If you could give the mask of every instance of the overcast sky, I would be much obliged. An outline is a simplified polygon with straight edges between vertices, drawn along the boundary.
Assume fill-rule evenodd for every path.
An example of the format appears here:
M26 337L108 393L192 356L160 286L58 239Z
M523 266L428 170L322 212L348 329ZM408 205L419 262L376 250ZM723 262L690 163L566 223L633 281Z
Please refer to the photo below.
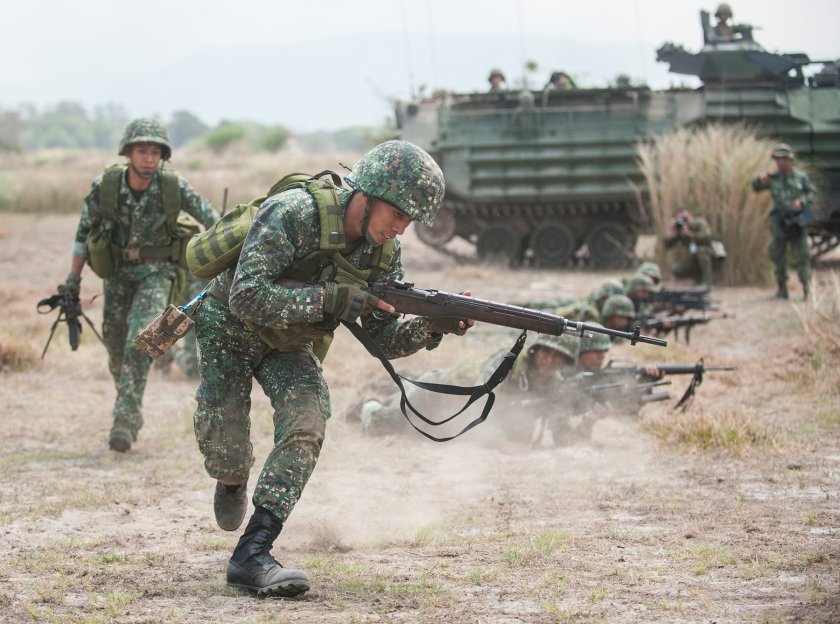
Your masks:
M212 125L223 119L249 119L303 131L379 122L390 115L392 98L405 99L422 85L457 90L486 89L489 68L499 66L512 82L522 79L525 61L534 60L540 65L531 85L539 88L553 68L566 70L587 86L604 86L620 72L659 88L690 80L669 74L665 66L655 62L655 49L668 40L697 51L702 44L698 10L715 11L716 4L703 5L681 0L321 0L304 4L277 0L144 0L140 2L27 0L2 4L3 31L0 35L0 108L14 108L26 101L44 107L67 99L90 107L107 103L123 104L132 116L156 114L166 118L175 110L187 109ZM770 51L805 52L813 59L840 58L840 2L825 0L737 0L731 3L735 21L759 25L754 38Z

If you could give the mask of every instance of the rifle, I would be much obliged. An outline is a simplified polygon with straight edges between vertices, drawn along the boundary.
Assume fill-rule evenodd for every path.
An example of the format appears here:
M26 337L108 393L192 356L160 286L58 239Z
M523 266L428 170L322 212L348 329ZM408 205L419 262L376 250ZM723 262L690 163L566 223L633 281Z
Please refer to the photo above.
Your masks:
M674 312L690 309L699 310L716 310L717 301L709 299L710 291L709 286L697 286L699 287L666 288L647 294L649 295L631 297L637 310L642 306L651 304L655 311L670 310Z
M646 318L642 317L639 321L640 328L652 330L657 336L666 335L674 330L675 339L678 339L679 329L683 329L686 344L690 344L690 334L692 329L695 325L706 324L713 320L733 318L735 316L725 313L717 316L712 316L705 314L701 316L689 315L676 315L661 317Z
M37 305L38 314L47 314L59 307L59 313L52 325L48 339L41 356L43 360L55 332L58 323L63 321L67 323L71 350L77 350L82 330L82 326L79 317L83 318L104 345L104 341L89 318L83 312L79 298L68 291L63 283L57 287L58 293L39 301Z
M671 364L653 365L659 370L667 375L692 375L692 379L686 391L674 407L676 409L682 407L682 412L688 407L689 401L695 394L696 387L700 385L706 372L723 372L737 370L733 367L706 367L702 358L694 365ZM597 372L602 375L637 375L644 374L646 367L641 365L628 367L614 366L614 361L610 360L606 367Z
M667 341L659 338L641 335L639 325L631 332L596 326L570 320L564 317L533 309L435 290L426 290L415 288L413 283L396 281L370 283L365 290L393 306L398 313L425 316L443 316L464 318L512 328L559 336L565 333L581 337L587 332L595 332L628 339L631 345L641 342L658 346L667 346Z

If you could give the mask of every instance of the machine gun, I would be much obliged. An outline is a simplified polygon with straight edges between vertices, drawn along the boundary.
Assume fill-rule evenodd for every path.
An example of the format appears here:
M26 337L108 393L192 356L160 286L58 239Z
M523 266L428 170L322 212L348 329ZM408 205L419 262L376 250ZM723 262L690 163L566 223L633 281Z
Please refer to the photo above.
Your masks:
M59 307L58 315L52 325L49 336L40 358L44 358L58 324L63 321L67 324L71 349L74 351L78 348L82 327L79 317L83 318L104 345L104 341L89 318L84 314L78 296L69 292L64 284L60 284L57 288L58 292L50 297L40 300L37 305L38 314L47 314Z
M690 344L690 336L692 328L696 325L706 324L713 320L734 318L734 315L724 314L714 316L706 314L700 315L675 315L660 317L642 317L637 324L643 329L652 330L656 336L666 335L673 331L676 340L679 336L679 330L682 329L686 344Z
M710 290L708 286L695 286L697 287L665 288L648 294L644 296L635 296L631 298L637 310L641 307L651 306L654 312L668 311L672 314L683 312L687 310L716 310L717 301L710 299Z
M692 375L692 379L686 391L674 407L674 409L681 408L683 412L688 406L690 401L695 395L696 387L702 383L704 374L708 372L725 372L737 370L733 367L706 367L702 357L695 365L671 364L654 365L658 370L667 375ZM596 372L600 375L606 376L617 375L629 375L636 376L645 374L646 367L641 365L629 366L616 366L612 359L607 366Z

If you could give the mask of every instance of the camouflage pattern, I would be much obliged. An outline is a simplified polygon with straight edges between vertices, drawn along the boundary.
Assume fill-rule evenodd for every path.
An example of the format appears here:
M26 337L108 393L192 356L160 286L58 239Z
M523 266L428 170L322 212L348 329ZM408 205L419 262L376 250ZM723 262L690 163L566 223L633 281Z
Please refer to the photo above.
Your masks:
M633 301L628 297L624 295L612 295L605 301L601 311L601 318L605 320L613 316L619 316L633 319L636 316Z
M601 321L600 313L596 306L585 299L579 299L568 305L560 306L554 310L554 314L576 321L586 322L597 321Z
M675 257L670 270L675 277L693 279L697 285L712 286L714 254L712 247L712 233L709 225L704 217L692 217L692 221L686 236L673 237L665 241L666 247L675 251Z
M587 332L587 334L580 339L579 353L585 353L595 351L609 351L612 346L612 342L609 335L596 332ZM601 326L601 323L591 323L595 326Z
M651 279L644 275L636 274L627 281L626 292L628 295L636 292L641 292L652 293L656 289Z
M194 332L190 332L175 344L173 351L173 360L186 377L197 380L199 378L198 361L199 357L197 340ZM184 286L177 298L178 305L184 305L190 301L203 290L207 287L208 283L206 279L189 276L184 282Z
M164 227L154 227L165 219L162 195L161 173L158 171L145 191L137 199L131 190L124 174L120 183L114 229L113 242L123 249L151 246L166 246L172 243ZM87 256L85 241L90 230L102 221L102 213L100 206L100 199L102 180L102 175L92 182L91 191L84 201L81 218L77 230L72 254L79 256ZM199 195L185 179L179 177L182 210L206 227L212 225L217 217L210 203Z
M180 340L191 333L194 323L178 306L170 304L155 319L133 338L134 344L140 349L154 359L161 357Z
M579 347L580 339L575 336L564 334L560 336L555 336L547 334L539 334L531 346L531 350L537 347L547 348L558 352L564 355L573 363L577 358Z
M774 265L776 281L781 284L787 282L787 247L789 244L793 252L797 271L800 281L804 284L810 283L811 271L810 250L806 228L784 229L780 224L784 215L793 210L792 203L798 199L805 203L812 204L816 196L816 190L805 173L794 167L788 176L777 173L765 181L757 177L752 184L753 190L757 192L767 190L771 193L773 204L770 214L771 238L769 249L769 255Z
M142 404L148 371L151 364L151 358L134 344L133 338L155 318L167 305L175 276L176 268L172 263L161 262L135 265L123 265L113 277L103 280L104 290L103 323L102 334L109 356L109 369L113 378L117 394L113 409L113 430L129 431L134 441L143 423Z
M209 296L198 308L195 319L200 355L200 378L194 422L195 434L209 475L227 484L245 483L254 460L250 436L250 395L252 378L257 380L271 401L274 410L275 442L257 483L252 502L268 509L283 522L289 516L317 461L331 407L321 365L310 344L284 352L270 347L258 335L259 327L285 329L291 326L315 326L324 321L322 286L288 288L275 282L296 263L319 248L320 220L316 203L305 190L292 190L270 197L263 203L245 239L238 265L215 278L214 287L230 304ZM436 348L442 335L431 333L426 317L403 321L389 315L374 314L362 319L362 325L388 358L407 356L423 348ZM366 240L345 257L353 267L368 267L373 247ZM386 279L402 279L401 251L397 240L390 268L381 276ZM346 210L351 194L340 190L342 212Z
M610 296L614 294L625 294L625 287L618 279L608 279L593 293L589 297L595 307L600 309L603 305L604 301Z
M122 156L126 155L130 145L138 143L152 143L160 145L163 149L162 157L164 161L169 160L171 156L172 148L166 128L161 123L154 119L148 118L139 118L132 121L128 124L120 141L118 151L118 155Z
M113 408L114 427L130 432L134 440L143 422L141 411L146 379L151 359L134 345L133 337L154 319L158 313L167 306L176 277L176 266L166 260L135 264L123 263L110 278L104 280L103 336L109 355L109 366L117 391L117 397ZM154 227L165 218L161 189L161 176L159 171L151 181L150 186L137 198L131 190L124 175L120 184L112 241L122 249L170 245L171 241L165 233L165 228ZM87 256L85 240L89 231L101 222L100 196L102 180L101 175L92 184L91 192L85 199L73 247L73 256ZM211 205L194 191L186 180L179 178L182 209L205 225L212 224L216 217Z
M393 140L378 145L364 155L353 167L352 178L362 191L395 207L421 223L431 226L443 200L445 189L444 177L440 168L430 155L421 148L407 141Z
M652 279L655 284L662 281L662 273L658 264L651 261L645 261L639 267L637 273L644 275ZM622 293L610 293L613 294L624 294Z
M774 148L770 156L775 159L785 157L793 159L795 158L795 154L791 146L786 143L778 143Z

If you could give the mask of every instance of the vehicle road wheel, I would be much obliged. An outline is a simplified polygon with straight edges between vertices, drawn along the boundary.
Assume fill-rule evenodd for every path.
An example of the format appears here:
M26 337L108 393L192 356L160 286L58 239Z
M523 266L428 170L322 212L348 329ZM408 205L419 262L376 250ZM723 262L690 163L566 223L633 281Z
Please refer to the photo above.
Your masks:
M566 266L570 263L572 255L575 250L575 237L569 228L561 223L555 222L546 222L534 229L530 237L530 247L538 266L549 267L557 267Z
M479 236L476 245L479 258L484 261L514 264L519 262L522 249L521 238L515 229L506 225L493 225L484 230Z
M629 228L614 222L605 222L594 227L586 237L586 245L588 250L590 265L596 268L620 268L626 265L633 259L636 236Z
M455 217L450 210L441 210L438 213L432 226L427 226L419 222L415 224L415 231L419 239L424 243L432 247L439 247L445 244L452 239L455 234L456 228L456 222Z

